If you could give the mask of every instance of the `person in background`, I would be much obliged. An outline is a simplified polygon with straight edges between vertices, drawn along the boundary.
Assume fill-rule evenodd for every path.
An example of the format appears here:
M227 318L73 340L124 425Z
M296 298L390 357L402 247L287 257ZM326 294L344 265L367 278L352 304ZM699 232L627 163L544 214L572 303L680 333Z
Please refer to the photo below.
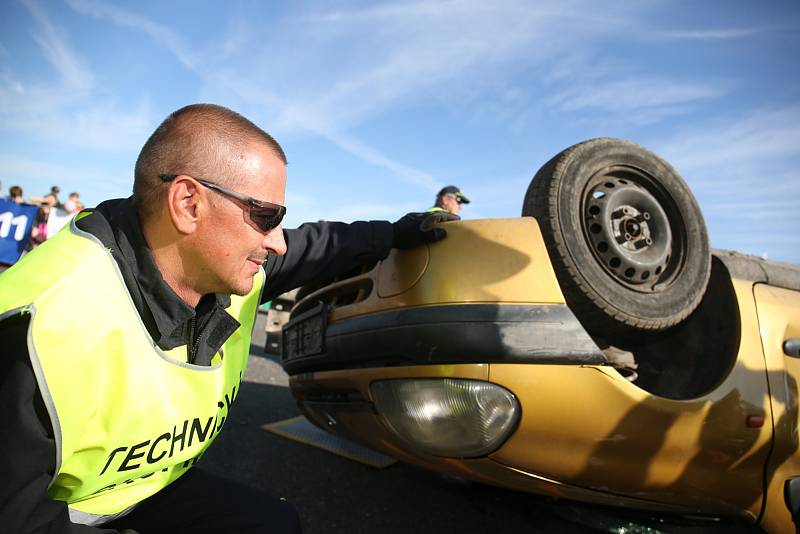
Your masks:
M222 429L246 371L257 307L294 288L344 273L362 264L383 260L393 248L412 248L444 238L446 229L422 223L439 214L408 214L396 222L374 221L307 223L296 229L283 229L287 158L277 140L247 119L225 107L196 103L170 114L145 143L136 162L132 198L108 200L87 211L0 276L0 337L3 341L0 375L2 453L0 457L0 523L4 532L109 533L113 532L296 533L300 528L296 511L284 500L194 466Z
M10 187L9 192L7 199L18 204L22 204L24 202L23 197L23 191L21 187L16 185Z
M47 223L51 208L48 204L42 204L38 211L31 230L31 238L29 244L29 249L33 249L43 243L48 237L48 227Z
M60 188L54 185L51 188L50 192L43 197L41 202L48 205L52 207L60 207L61 204L58 195L60 192Z
M78 193L73 192L63 204L57 207L51 208L48 220L47 228L49 236L53 236L65 226L66 226L75 215L83 209L84 205L80 202Z
M50 192L45 195L41 197L31 197L29 200L30 203L38 205L47 205L53 207L62 207L58 197L60 190L59 186L52 186Z
M442 188L436 196L435 205L427 210L429 212L438 212L445 211L457 216L459 215L462 208L462 204L467 204L471 202L457 186L450 185Z
M68 200L63 203L63 209L70 214L73 215L79 212L83 208L83 204L80 202L80 198L79 193L75 192L71 192L69 196Z

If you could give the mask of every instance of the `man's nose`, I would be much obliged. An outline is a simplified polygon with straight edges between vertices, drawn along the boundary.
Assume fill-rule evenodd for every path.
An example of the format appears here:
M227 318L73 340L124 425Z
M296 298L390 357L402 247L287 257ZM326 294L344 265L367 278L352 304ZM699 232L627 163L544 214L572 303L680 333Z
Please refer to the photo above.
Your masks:
M265 235L263 243L269 254L274 254L280 256L285 255L287 248L282 227L283 226L279 226L270 231Z

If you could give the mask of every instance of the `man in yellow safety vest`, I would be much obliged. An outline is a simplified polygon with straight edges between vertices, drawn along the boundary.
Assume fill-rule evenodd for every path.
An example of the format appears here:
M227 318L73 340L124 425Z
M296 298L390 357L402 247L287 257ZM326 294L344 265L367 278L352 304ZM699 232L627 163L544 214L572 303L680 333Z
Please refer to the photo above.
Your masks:
M297 513L284 501L192 466L222 430L246 368L257 305L296 287L385 258L392 247L409 248L444 238L444 229L421 224L425 214L410 214L396 222L312 223L290 230L280 226L285 213L286 157L282 148L270 135L239 114L214 104L193 104L171 114L148 139L137 158L132 197L106 201L77 215L69 225L0 276L0 337L4 346L0 366L0 400L6 412L0 422L2 487L0 491L0 523L4 532L299 532Z

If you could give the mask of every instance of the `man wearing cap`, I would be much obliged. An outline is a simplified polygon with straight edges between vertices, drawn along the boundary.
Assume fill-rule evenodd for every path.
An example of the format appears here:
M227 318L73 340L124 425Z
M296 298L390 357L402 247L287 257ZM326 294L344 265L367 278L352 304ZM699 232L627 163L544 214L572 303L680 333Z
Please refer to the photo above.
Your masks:
M466 195L456 186L450 185L441 189L436 198L435 205L427 210L429 212L439 212L443 211L448 212L454 215L459 215L463 204L467 204L471 202Z

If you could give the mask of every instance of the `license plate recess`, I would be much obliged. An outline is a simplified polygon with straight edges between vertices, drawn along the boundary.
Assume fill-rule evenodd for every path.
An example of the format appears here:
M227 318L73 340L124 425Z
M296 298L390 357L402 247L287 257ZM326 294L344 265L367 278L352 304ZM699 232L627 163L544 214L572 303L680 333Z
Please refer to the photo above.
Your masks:
M283 328L282 353L281 358L284 362L321 354L325 352L325 335L327 327L327 306L321 301L317 306L290 320Z

